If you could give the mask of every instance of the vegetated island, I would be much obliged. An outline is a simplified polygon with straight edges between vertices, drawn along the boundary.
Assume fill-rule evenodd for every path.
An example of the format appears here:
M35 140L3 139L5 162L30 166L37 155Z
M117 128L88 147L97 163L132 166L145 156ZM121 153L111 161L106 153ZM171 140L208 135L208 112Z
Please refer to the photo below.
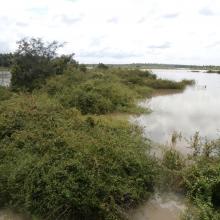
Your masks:
M215 73L220 74L220 70L209 70L205 73Z
M8 89L0 86L0 206L22 212L31 218L48 219L64 219L107 220L126 219L128 210L132 209L142 202L147 200L156 188L170 189L186 193L195 204L192 214L199 218L207 212L212 216L219 216L215 209L219 203L219 182L220 176L219 157L211 158L211 151L215 145L198 145L199 137L195 136L192 147L194 150L193 163L187 163L179 153L173 150L168 150L162 159L158 159L150 154L151 142L143 138L141 129L131 124L122 117L115 117L115 113L139 114L147 111L137 106L137 100L149 97L156 91L171 89L180 91L195 82L186 80L179 82L159 79L149 71L132 70L124 68L111 68L103 64L96 65L94 69L88 69L85 65L77 63L73 58L73 54L58 56L55 51L61 46L56 42L45 43L40 39L22 39L18 44L18 49L13 56L11 85ZM213 198L213 189L217 192Z

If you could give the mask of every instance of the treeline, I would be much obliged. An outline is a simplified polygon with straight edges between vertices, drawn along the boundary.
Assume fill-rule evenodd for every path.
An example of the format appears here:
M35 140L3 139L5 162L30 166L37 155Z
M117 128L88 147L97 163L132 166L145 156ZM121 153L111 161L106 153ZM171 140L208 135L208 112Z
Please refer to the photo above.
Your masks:
M173 64L169 64L151 63L132 63L130 64L107 64L111 67L131 68L149 69L182 69L199 70L219 70L220 68L220 66L208 65L189 65ZM93 64L88 65L91 67L96 66Z

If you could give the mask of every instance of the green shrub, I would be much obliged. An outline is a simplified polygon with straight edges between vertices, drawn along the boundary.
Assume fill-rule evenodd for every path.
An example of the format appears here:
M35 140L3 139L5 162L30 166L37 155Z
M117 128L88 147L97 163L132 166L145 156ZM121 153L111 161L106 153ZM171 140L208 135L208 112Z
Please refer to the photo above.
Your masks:
M79 67L80 71L85 72L87 71L87 68L85 64L80 64Z
M48 77L54 75L59 74L63 74L64 70L66 69L68 64L75 63L75 62L72 58L73 55L63 55L58 57L56 53L58 48L62 46L62 45L55 41L50 43L46 43L39 39L32 38L30 39L23 39L18 42L18 48L14 56L12 68L11 74L12 72L11 85L12 89L16 91L19 90L30 91L41 88L44 83Z
M173 170L177 170L177 171L182 169L184 166L184 162L180 153L173 149L169 149L171 150L166 150L163 156L162 161L162 165L166 167L168 169Z
M61 96L61 103L66 107L75 107L81 111L83 115L84 114L89 114L87 113L94 114L103 114L108 113L113 111L113 106L112 102L108 99L104 97L100 94L96 92L90 91L85 91L82 89L77 89L79 90L75 90L71 91L74 93L69 92L69 94L64 94L64 96Z
M69 78L70 76L59 77L53 78L49 80L46 86L46 90L48 93L50 95L57 98L66 108L75 107L80 110L84 115L89 113L94 114L102 114L114 112L119 111L123 108L128 110L130 108L134 108L135 104L134 101L138 94L134 91L119 82L112 80L111 76L99 77L98 78L91 74L91 79L83 81L80 83L70 83L73 78L69 80L65 79L65 77ZM68 85L64 88L63 84ZM64 82L69 81L70 84Z
M107 70L109 67L106 65L102 63L99 63L96 68L98 69Z
M186 84L186 82L175 82L170 80L158 79L154 80L156 79L149 79L145 81L145 85L152 88L157 89L176 89L181 90L185 88Z
M6 100L10 99L12 95L12 93L9 89L2 86L0 86L0 102Z
M0 110L0 205L14 207L42 218L53 219L121 219L125 210L134 206L142 200L148 197L153 188L157 171L156 162L146 153L149 146L143 139L139 129L124 122L111 121L106 118L82 116L76 109L64 109L60 104L44 95L24 95L2 103Z

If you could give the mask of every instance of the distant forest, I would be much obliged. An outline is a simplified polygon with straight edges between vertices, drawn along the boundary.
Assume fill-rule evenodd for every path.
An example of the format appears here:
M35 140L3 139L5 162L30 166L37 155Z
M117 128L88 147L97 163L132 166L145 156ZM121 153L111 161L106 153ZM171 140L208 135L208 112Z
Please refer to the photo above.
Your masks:
M220 66L206 65L190 65L172 64L167 64L149 63L133 63L131 64L108 64L108 66L113 67L129 68L148 69L180 69L180 68L196 70L219 70L220 68ZM94 64L87 64L88 67L93 67L96 65Z
M148 69L171 69L184 68L196 70L219 70L220 68L220 66L205 65L201 66L197 65L189 65L171 64L166 64L148 63L133 63L131 64L108 64L108 66L113 67L131 68ZM0 53L0 67L10 68L11 64L12 66L13 58L13 53ZM91 68L96 66L96 64L86 64L86 66Z

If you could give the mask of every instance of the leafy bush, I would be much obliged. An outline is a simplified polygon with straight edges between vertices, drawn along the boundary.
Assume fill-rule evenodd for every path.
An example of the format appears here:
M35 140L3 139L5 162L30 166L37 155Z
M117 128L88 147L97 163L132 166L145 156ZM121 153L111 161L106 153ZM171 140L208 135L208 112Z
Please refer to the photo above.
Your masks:
M56 52L58 48L62 46L62 45L55 41L51 43L44 43L41 39L37 39L31 38L33 39L23 39L18 42L18 49L14 55L14 59L12 67L12 74L11 85L13 90L24 90L31 91L36 88L40 88L45 83L45 79L52 75L58 74L62 74L66 68L68 63L76 63L72 58L73 55L63 55L58 58Z
M145 153L149 147L142 137L139 129L124 122L111 121L106 118L82 116L76 109L64 109L56 100L50 99L45 95L24 95L2 103L0 110L0 206L11 206L43 218L52 219L120 219L126 209L132 207L152 193L157 171L156 162Z
M116 81L111 78L103 77L96 77L92 74L91 79L83 80L82 78L80 83L65 83L66 81L70 82L74 79L71 75L62 77L55 77L58 79L53 79L49 80L46 87L46 91L51 95L55 97L66 107L75 107L80 110L84 115L89 113L94 114L103 114L117 111L121 111L124 107L124 110L135 107L134 99L139 95L123 84L122 84L116 80ZM64 83L66 87L62 87ZM67 77L68 79L63 80L66 77Z
M150 80L146 80L145 83L146 86L156 89L175 89L180 90L184 89L187 85L191 85L195 82L194 81L188 80L184 80L180 82L175 82L170 80L158 79L157 80L153 79L148 79Z
M9 89L2 86L0 86L0 102L6 100L10 99L10 98L12 95L12 93Z
M85 72L87 71L87 68L85 64L80 64L79 67L80 71Z
M97 66L98 69L107 70L109 67L106 65L102 63L99 63Z

